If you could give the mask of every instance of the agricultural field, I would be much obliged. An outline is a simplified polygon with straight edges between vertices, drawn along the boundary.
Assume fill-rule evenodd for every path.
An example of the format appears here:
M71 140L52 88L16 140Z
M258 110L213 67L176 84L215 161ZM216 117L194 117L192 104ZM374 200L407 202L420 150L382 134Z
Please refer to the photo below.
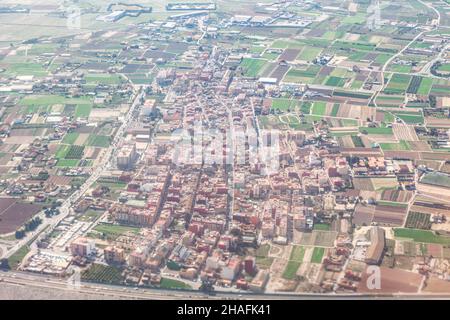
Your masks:
M293 280L296 278L296 274L298 269L299 268L301 263L296 261L288 261L287 265L286 266L282 275L283 278L289 280Z
M420 124L424 123L424 118L422 113L420 112L411 112L403 111L399 111L397 112L393 112L393 115L405 122L407 124Z
M301 246L293 246L292 249L290 257L290 260L293 261L302 262L305 252L305 248Z
M441 244L450 245L450 237L443 236L437 235L434 232L430 231L414 229L394 228L394 234L396 238L410 239L416 242L429 243L434 243Z
M410 82L412 78L411 76L402 74L395 73L391 78L385 90L384 91L385 94L404 94L409 87Z
M322 49L320 48L309 46L304 46L303 48L297 57L298 60L311 61L313 60L321 53Z
M422 78L420 85L416 93L420 95L425 95L429 94L433 84L433 79L429 78Z
M421 182L427 184L448 188L450 188L450 176L446 174L442 173L436 173L432 172L434 173L429 173L425 175L421 178Z
M121 270L113 266L107 266L99 264L93 264L86 270L81 273L81 279L84 281L107 284L118 285L123 284L124 280Z
M373 135L392 135L393 133L393 132L392 128L384 127L363 127L359 128L359 130L362 134Z
M275 110L279 110L285 112L286 112L292 109L295 105L295 101L289 99L277 98L272 100L272 105L271 109Z
M432 222L431 221L431 215L417 212L410 212L408 215L406 222L405 227L413 229L422 229L427 230L431 229Z
M269 257L270 245L268 244L263 244L257 249L255 254L256 258L256 264L259 268L266 269L270 268L273 262L273 258Z
M17 269L20 265L22 261L25 257L30 251L30 248L26 245L25 245L22 247L11 256L8 259L8 263L9 267L13 270L17 270Z
M189 290L193 288L188 284L184 282L178 280L166 278L162 277L161 280L159 287L162 289L180 289Z
M99 210L89 210L84 213L78 218L79 221L88 222L92 222L98 219L104 212L105 211Z
M80 159L83 157L84 147L85 146L71 145L67 151L64 156L65 159Z
M121 83L122 79L123 78L119 75L115 74L86 74L85 77L86 83L89 85L96 85L100 84L107 85L117 85Z
M65 135L62 141L63 144L74 144L77 139L79 135L78 133L70 132Z
M314 230L330 231L331 227L329 224L325 224L317 223L315 224L314 225Z
M136 234L140 233L140 228L128 226L114 225L113 224L99 223L93 230L100 234L103 237L110 240L114 240L120 236L129 232Z
M292 68L288 71L283 79L283 82L302 83L314 83L314 80L318 74L320 70L320 66L312 65L310 66L309 66L305 69L294 69Z
M90 146L106 148L110 146L111 141L111 137L109 136L103 136L99 135L91 134L85 143L86 146Z
M264 68L266 64L266 60L250 58L244 58L241 63L241 67L243 70L244 75L248 77L257 77L260 75Z
M312 257L311 258L311 262L314 263L321 263L322 261L323 256L325 251L325 248L321 247L315 247L313 251Z
M92 108L92 106L91 105L81 104L80 104L76 106L75 113L75 117L84 118L90 117L89 116L91 112Z
M442 73L450 73L450 63L444 63L440 65L437 69L437 71L441 72Z
M312 108L311 114L316 115L325 115L326 107L326 103L324 102L314 102Z
M380 143L380 146L382 150L410 150L412 149L410 144L406 141L403 140L398 143Z
M80 161L76 159L59 159L56 165L58 167L77 167Z

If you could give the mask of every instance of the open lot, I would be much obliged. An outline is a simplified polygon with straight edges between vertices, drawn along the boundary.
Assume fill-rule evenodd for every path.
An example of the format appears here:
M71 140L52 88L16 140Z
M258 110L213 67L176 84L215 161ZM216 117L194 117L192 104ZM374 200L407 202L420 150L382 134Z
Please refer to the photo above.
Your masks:
M41 210L41 206L36 204L32 204L19 202L19 200L14 198L0 198L0 234L4 234L14 232L22 225L36 214Z

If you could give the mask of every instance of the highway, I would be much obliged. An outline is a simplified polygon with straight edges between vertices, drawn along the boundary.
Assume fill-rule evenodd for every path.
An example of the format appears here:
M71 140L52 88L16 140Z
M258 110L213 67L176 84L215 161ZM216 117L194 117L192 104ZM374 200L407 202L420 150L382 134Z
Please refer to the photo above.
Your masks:
M393 299L397 300L410 299L449 299L450 295L440 294L395 294L373 295L353 293L343 294L285 293L277 293L257 294L229 292L227 289L217 290L213 296L197 291L182 291L162 289L154 289L126 287L81 282L80 285L75 286L68 284L67 279L62 279L50 277L44 275L20 272L4 272L0 271L0 283L37 288L48 289L65 293L70 295L70 292L94 295L108 299L159 300L330 300L349 300L378 299Z
M101 296L111 299L145 299L160 300L181 299L179 298L187 299L191 297L182 292L159 290L145 290L141 289L137 290L133 288L123 288L115 286L101 285L86 283L80 283L80 285L71 285L64 279L42 276L44 275L30 274L19 272L11 273L13 272L4 273L0 273L0 275L3 283L46 289L61 291L69 294L72 292ZM202 295L197 295L196 298L200 299Z

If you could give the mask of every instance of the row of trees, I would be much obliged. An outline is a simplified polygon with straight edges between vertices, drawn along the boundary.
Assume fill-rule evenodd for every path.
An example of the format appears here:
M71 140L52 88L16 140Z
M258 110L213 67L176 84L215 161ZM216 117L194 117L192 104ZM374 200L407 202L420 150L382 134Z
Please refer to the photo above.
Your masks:
M37 227L42 223L42 219L40 217L36 217L32 219L25 224L24 227L16 231L15 235L16 239L22 239L26 234L28 232L36 230Z
M450 74L446 72L444 73L440 72L440 70L439 70L442 65L442 63L441 61L437 61L437 62L433 64L430 70L431 74L436 75L434 76L449 78L450 76Z

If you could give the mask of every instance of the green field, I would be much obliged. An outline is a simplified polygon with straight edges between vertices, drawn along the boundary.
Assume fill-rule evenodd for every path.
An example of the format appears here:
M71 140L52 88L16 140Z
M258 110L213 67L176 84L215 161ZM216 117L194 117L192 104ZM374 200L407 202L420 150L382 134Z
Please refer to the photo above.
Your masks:
M366 20L367 19L365 14L363 13L356 13L358 14L351 16L353 15L346 16L343 20L342 18L342 23L347 24L361 24L365 22Z
M48 75L48 73L42 65L43 64L30 62L26 63L21 62L17 63L13 63L9 64L7 69L5 73L10 76L30 76L30 75L38 77L42 77Z
M397 112L395 112L393 113L393 114L404 121L408 124L419 124L424 123L424 118L422 114L418 113Z
M70 148L70 146L68 145L59 145L57 150L55 156L57 159L65 158L66 155Z
M434 173L429 173L423 176L421 180L422 183L438 186L448 188L450 188L450 176L446 174L437 172L432 172Z
M347 80L344 78L332 76L330 77L329 77L325 83L325 85L329 86L338 87L343 87L345 84Z
M140 228L128 226L116 225L103 223L99 223L94 229L96 231L101 233L108 239L112 241L116 239L121 235L126 234L124 233L131 232L137 234L140 232Z
M299 60L311 61L315 59L320 53L323 50L320 48L313 47L307 46L305 46L299 54L297 58Z
M59 159L56 165L58 167L77 167L79 162L79 160L75 159Z
M62 143L67 144L74 144L77 139L79 135L78 133L70 132L65 135L62 141Z
M394 234L396 238L411 239L416 242L431 243L450 245L450 237L440 236L431 231L421 230L416 229L394 228Z
M304 255L305 251L305 248L301 246L293 246L292 249L290 256L290 260L293 261L302 262L303 260Z
M297 271L301 263L296 261L289 261L286 266L284 271L283 272L282 276L284 279L291 280L295 279Z
M287 111L294 105L294 101L290 100L291 99L278 98L274 98L272 101L272 109L280 110L283 111Z
M93 222L94 221L101 216L104 212L105 211L99 210L95 210L89 209L78 218L79 221L89 222Z
M320 70L320 66L312 65L313 66L309 66L305 69L294 69L292 68L288 71L283 80L284 82L305 83L311 84L314 80Z
M122 81L122 77L120 75L116 74L87 74L85 77L86 82L88 85L93 84L114 85L118 85Z
M431 215L429 214L422 213L418 212L409 212L406 222L405 226L408 228L417 229L422 229L427 230L431 229L432 223L430 219Z
M8 262L9 266L12 270L16 270L17 269L24 258L30 251L30 248L26 245L25 245L18 250L12 255L8 258Z
M112 190L120 190L126 188L127 184L127 183L122 182L118 181L119 182L99 182L95 183L95 186L103 186L107 187Z
M370 135L370 134L377 135L392 135L393 133L393 132L392 128L386 128L388 127L382 128L384 127L377 128L365 127L361 127L360 126L359 131L364 134L366 133Z
M314 230L317 230L330 231L331 227L329 224L317 223L315 224L314 225Z
M19 104L24 106L37 105L44 105L67 104L77 104L88 105L92 104L92 98L88 97L72 98L67 98L63 96L53 95L30 95L25 97L21 100Z
M266 61L261 59L248 58L244 58L241 63L241 66L243 70L245 76L250 77L257 77L260 73L264 67L266 63Z
M71 145L70 144L69 149L65 155L65 159L81 159L83 156L84 149L85 147L83 146L75 145Z
M85 144L86 146L90 146L106 148L110 146L111 137L109 136L104 136L92 134L90 134Z
M389 94L404 94L407 89L412 78L411 76L402 74L395 73L391 78L385 90L384 89L384 93Z
M398 143L380 143L380 147L384 150L411 150L411 147L407 141L406 141L403 140Z
M190 285L178 280L166 278L162 277L164 278L161 278L160 288L167 289L192 289L192 287Z
M417 92L418 95L428 95L430 91L433 84L433 79L431 78L422 78L422 79L421 83Z
M312 107L312 111L311 114L316 115L325 115L326 109L326 103L324 102L314 102Z
M375 49L375 45L370 43L360 42L355 42L338 40L331 46L334 48L342 50L346 50L350 49L364 51L371 51Z
M325 251L325 248L319 247L315 247L313 251L312 257L311 258L311 262L314 263L321 263L322 261L323 256Z
M450 72L450 63L444 63L446 64L442 64L438 69L438 71L445 72Z
M256 251L256 263L258 267L262 269L266 269L270 268L273 262L273 258L269 257L270 245L268 244L262 244Z
M380 64L385 64L391 57L391 55L389 54L380 54L380 56L379 54L375 60L375 62L379 63Z
M100 283L112 284L116 285L123 284L124 278L121 273L121 270L115 267L111 266L107 266L99 264L94 264L86 270L81 273L81 279L85 281Z
M76 106L75 113L75 117L80 117L85 118L89 117L90 113L92 109L92 105L86 105L80 104Z

